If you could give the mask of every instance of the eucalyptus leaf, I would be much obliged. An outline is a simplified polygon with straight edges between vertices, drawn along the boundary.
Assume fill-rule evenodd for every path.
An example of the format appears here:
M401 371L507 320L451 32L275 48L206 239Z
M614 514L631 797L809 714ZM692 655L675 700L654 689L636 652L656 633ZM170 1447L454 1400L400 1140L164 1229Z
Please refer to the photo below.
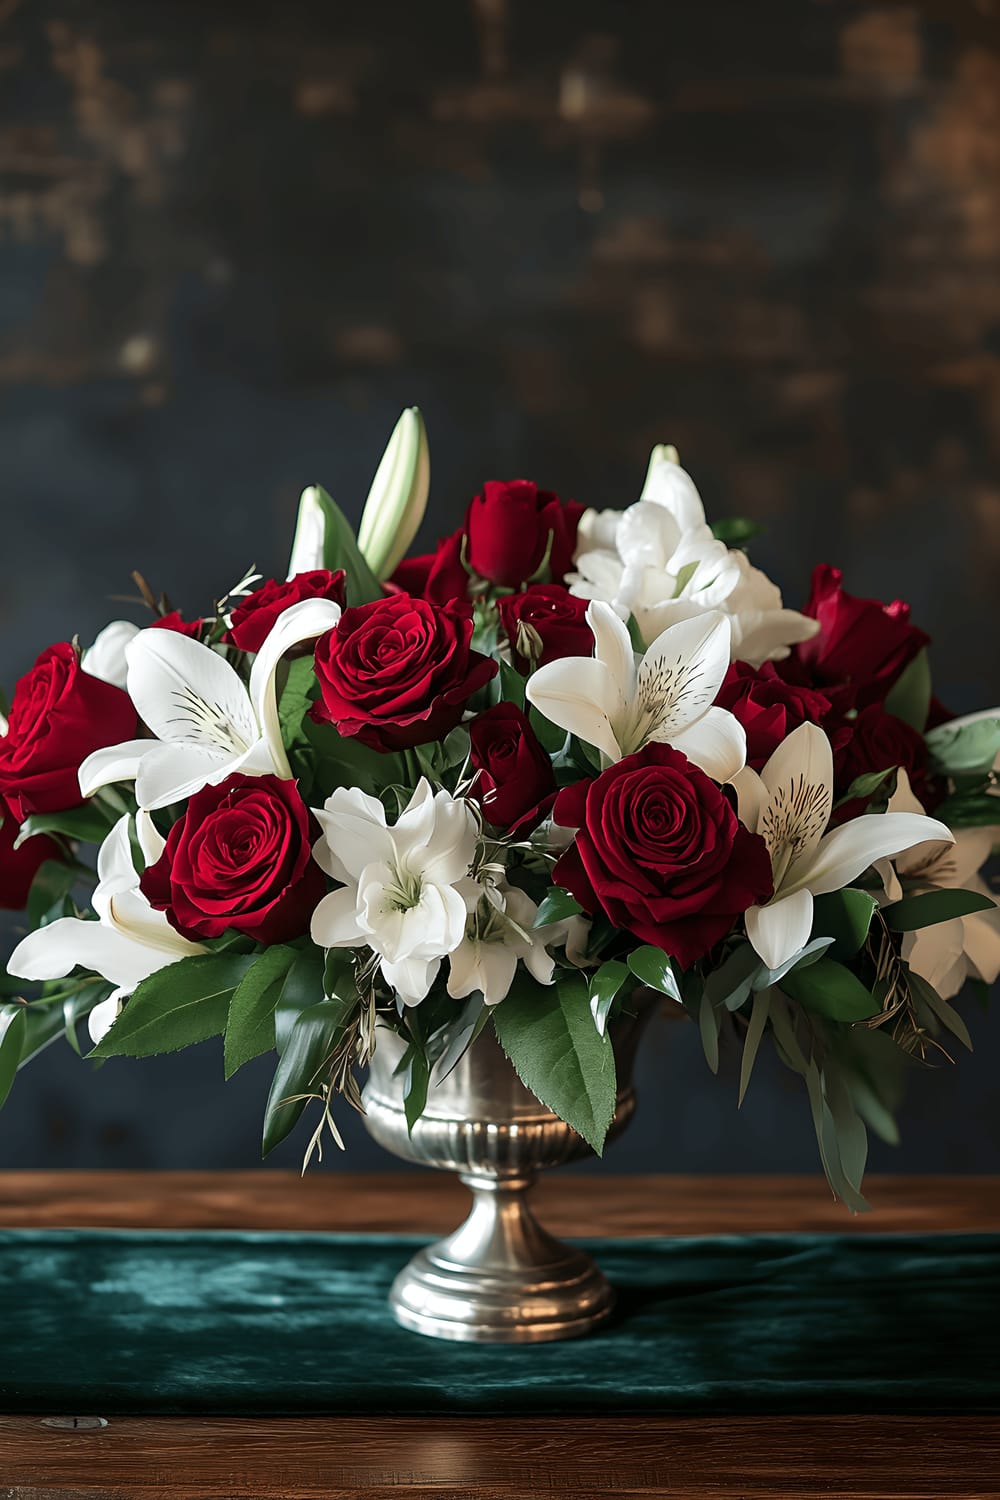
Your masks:
M255 954L211 953L186 957L152 974L139 984L108 1033L89 1057L125 1056L140 1057L175 1051L223 1033L233 992L255 961Z
M717 1073L719 1064L719 1041L720 1019L718 1012L705 991L701 997L698 1009L698 1023L704 1054L708 1065L713 1074Z
M832 945L833 938L825 936L813 939L806 945L777 968L773 970L762 969L753 980L754 990L778 985L789 973L809 966L817 962Z
M971 1052L973 1048L971 1036L963 1019L950 1003L940 996L935 988L920 975L910 970L907 975L907 980L911 990L927 1007L942 1025L953 1035Z
M523 1083L539 1100L577 1131L599 1156L614 1112L616 1097L615 1062L609 1039L598 1035L590 1012L588 985L580 973L563 974L553 986L542 986L519 974L506 998L492 1011L497 1037Z
M906 897L883 908L882 915L889 929L896 932L912 931L956 918L994 909L996 904L990 896L962 889L945 888Z
M744 1040L739 1084L738 1107L742 1105L748 1086L770 1011L770 991L765 989L755 992L748 1027Z
M732 1012L740 1009L750 995L753 984L763 967L761 960L749 943L742 943L733 949L721 965L707 976L705 983L705 992L713 1005L723 1005Z

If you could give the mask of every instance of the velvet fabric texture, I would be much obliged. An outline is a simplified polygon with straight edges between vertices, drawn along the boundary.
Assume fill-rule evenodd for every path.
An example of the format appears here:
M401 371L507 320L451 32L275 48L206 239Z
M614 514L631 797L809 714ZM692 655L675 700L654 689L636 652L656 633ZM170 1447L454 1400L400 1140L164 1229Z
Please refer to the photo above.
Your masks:
M1000 1410L1000 1362L996 1321L1000 1300L1000 1235L805 1235L594 1241L588 1245L619 1290L614 1320L590 1337L561 1343L516 1347L448 1343L405 1332L392 1321L385 1299L393 1276L422 1240L401 1236L163 1231L3 1231L0 1239L0 1409L11 1412L94 1414L547 1413L987 1412Z

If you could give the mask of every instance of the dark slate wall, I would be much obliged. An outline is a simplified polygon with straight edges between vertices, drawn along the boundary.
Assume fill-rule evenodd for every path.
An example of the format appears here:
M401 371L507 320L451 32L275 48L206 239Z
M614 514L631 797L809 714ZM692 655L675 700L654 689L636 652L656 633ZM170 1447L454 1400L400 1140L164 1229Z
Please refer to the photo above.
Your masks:
M635 496L651 443L675 441L715 515L750 514L768 527L756 555L798 603L815 559L840 563L856 591L907 597L934 638L938 691L960 711L1000 700L994 609L1000 558L1000 30L996 6L971 0L894 4L708 0L697 3L488 0L243 3L225 0L0 0L0 678L9 684L49 639L99 629L135 566L194 613L251 564L281 569L299 489L318 479L356 516L384 439L401 405L419 402L430 426L434 488L426 538L452 525L483 477L525 474L590 504L623 504ZM261 1064L224 1088L213 1047L146 1065L113 1062L92 1077L65 1049L53 1049L22 1077L0 1124L0 1163L117 1165L251 1164L267 1075ZM814 1160L806 1108L784 1079L761 1072L743 1112L705 1072L687 1028L662 1028L643 1061L644 1109L614 1158L621 1168L800 1167ZM878 1152L879 1164L923 1169L999 1167L995 1019L974 1017L977 1056L917 1080L901 1153ZM355 1131L352 1162L376 1159Z

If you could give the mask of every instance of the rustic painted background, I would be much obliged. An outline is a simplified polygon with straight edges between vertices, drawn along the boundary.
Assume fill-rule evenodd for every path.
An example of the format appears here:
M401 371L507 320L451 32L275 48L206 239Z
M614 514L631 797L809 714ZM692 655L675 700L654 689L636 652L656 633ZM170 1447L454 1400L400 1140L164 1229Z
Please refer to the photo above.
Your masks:
M527 474L582 501L606 506L634 499L652 442L676 442L714 515L750 514L768 527L756 555L799 603L814 559L839 562L856 592L905 596L934 637L938 691L960 711L1000 700L995 608L1000 567L1000 7L995 0L909 3L527 0L282 0L0 0L0 677L8 686L51 638L95 634L136 566L194 613L253 563L281 570L300 487L321 480L356 517L381 446L401 405L420 403L432 435L433 497L426 538L453 524L482 478ZM22 1076L0 1124L0 1164L251 1165L268 1074L262 1061L225 1087L212 1043L178 1059L111 1063L94 1076L60 1047ZM761 1071L739 1116L733 1084L710 1080L689 1027L662 1028L643 1061L641 1116L612 1158L622 1168L811 1167L814 1152L804 1099L779 1073ZM876 1151L878 1164L931 1169L1000 1168L999 1021L973 1016L977 1055L917 1080L901 1153ZM377 1159L349 1120L354 1163Z

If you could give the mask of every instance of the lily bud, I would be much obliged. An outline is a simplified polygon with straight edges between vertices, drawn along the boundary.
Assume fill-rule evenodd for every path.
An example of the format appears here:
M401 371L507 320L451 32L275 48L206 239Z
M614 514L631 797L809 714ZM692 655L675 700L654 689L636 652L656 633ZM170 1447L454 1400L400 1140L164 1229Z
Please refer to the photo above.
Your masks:
M404 410L392 433L373 480L358 531L358 548L378 579L388 579L405 556L423 519L428 498L430 474L429 453L425 426L419 408L414 407Z
M324 568L326 528L326 517L317 487L310 486L302 491L287 578L290 580L301 573Z

